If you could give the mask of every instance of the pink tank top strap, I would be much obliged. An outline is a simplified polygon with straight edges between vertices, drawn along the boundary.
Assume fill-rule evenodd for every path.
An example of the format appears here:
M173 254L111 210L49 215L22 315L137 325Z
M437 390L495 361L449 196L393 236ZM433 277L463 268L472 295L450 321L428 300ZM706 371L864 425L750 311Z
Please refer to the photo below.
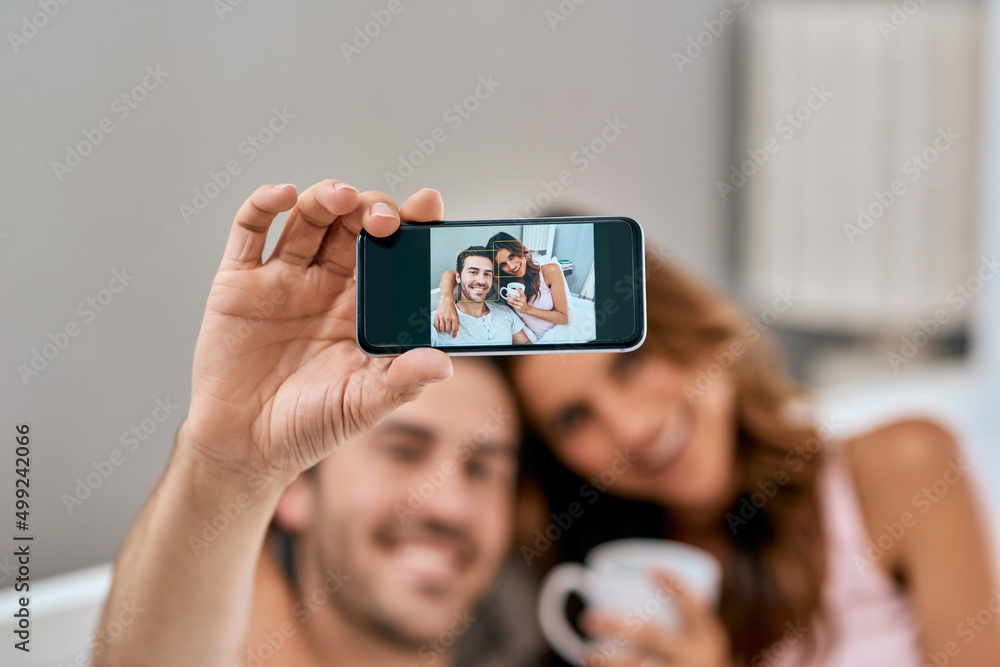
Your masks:
M551 288L544 282L544 277L540 275L540 289L527 304L542 311L550 311L554 309L554 304ZM554 323L529 314L518 313L524 323L536 336L540 337L557 325Z
M869 537L857 490L848 463L844 442L830 442L826 448L827 456L818 480L821 508L827 545L827 573L823 588L825 616L822 622L814 620L813 625L819 650L810 667L854 667L862 665L892 665L896 667L921 667L918 627L908 597L884 571L881 559L890 545L882 534ZM802 651L792 649L787 656L773 664L779 667L802 667Z

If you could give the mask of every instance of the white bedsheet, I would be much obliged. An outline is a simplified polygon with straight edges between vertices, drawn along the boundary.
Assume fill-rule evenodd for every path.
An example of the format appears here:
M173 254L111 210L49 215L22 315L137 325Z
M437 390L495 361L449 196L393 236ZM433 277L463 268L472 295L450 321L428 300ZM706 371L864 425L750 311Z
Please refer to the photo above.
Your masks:
M525 330L532 342L542 344L549 343L584 342L596 339L596 330L594 302L585 299L569 296L569 323L564 325L556 325L539 338L527 326Z

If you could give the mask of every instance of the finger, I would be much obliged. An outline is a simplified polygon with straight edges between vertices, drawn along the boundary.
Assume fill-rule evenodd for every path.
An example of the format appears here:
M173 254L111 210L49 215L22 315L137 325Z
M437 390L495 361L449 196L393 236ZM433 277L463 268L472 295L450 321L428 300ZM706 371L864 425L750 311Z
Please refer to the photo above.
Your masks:
M262 265L262 255L266 242L267 231L278 213L288 210L294 206L297 200L295 186L290 184L268 185L260 187L245 201L236 214L224 255L223 268L234 269L250 269Z
M361 194L358 205L350 212L340 216L328 231L316 256L316 263L328 270L343 277L349 277L353 275L356 263L356 248L357 236L363 228L373 236L384 237L394 233L399 226L399 215L397 207L391 197L379 192L369 191Z
M396 405L415 399L426 385L448 379L454 374L451 360L444 352L431 348L418 348L407 352L391 361L385 373L385 382L394 395Z
M653 572L653 579L662 590L672 597L672 601L676 606L681 617L682 627L697 629L706 627L714 617L714 612L710 606L701 600L693 596L687 588L677 578L665 571L657 570Z
M402 221L417 222L432 222L442 220L444 213L443 199L438 191L431 189L425 188L410 196L400 208L400 217Z
M449 326L447 321L441 313L436 313L434 320L433 325L435 329L439 334L443 334L450 331Z
M638 656L634 658L636 667L670 667L673 665L684 664L677 661L678 660L673 660L654 654L650 654L640 659Z
M620 648L612 644L603 651L596 649L587 654L582 661L581 665L599 667L668 667L672 664L658 658L659 662L647 662L650 658L645 658L631 651L623 652Z
M324 238L330 228L339 217L352 211L358 206L359 194L357 190L348 184L328 179L312 186L301 194L295 207L290 213L272 256L284 262L298 266L306 267L312 264Z
M594 641L590 649L581 662L582 665L591 665L603 667L667 667L694 664L689 662L678 661L675 657L644 649L636 645L633 641L621 634L612 633Z
M619 637L632 648L644 655L652 653L668 658L676 656L682 648L683 638L680 634L671 631L651 620L636 619L628 623L619 618L589 613L584 617L583 626L586 632L593 638Z

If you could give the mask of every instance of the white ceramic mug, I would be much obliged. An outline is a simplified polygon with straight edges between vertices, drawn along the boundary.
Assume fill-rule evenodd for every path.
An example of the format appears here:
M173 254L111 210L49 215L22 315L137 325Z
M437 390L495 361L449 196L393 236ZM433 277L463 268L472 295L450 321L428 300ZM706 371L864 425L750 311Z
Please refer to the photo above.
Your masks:
M517 282L511 282L505 286L500 289L501 298L508 299L508 293L518 290L525 291L525 285Z
M621 616L626 623L631 619L658 624L669 630L680 627L679 613L669 593L660 589L652 577L652 570L662 570L672 576L694 596L717 606L720 592L722 569L716 558L704 550L678 542L650 539L626 539L604 543L588 552L585 564L563 563L552 570L542 584L538 605L541 628L551 646L570 663L578 664L592 646L573 629L566 618L566 600L571 593L577 594L591 610L601 613Z

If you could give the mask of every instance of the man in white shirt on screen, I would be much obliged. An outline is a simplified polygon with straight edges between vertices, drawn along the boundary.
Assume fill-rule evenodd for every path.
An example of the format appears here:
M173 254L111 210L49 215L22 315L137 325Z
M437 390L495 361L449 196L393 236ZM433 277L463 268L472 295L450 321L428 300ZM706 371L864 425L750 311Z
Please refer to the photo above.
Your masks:
M432 346L531 344L522 321L510 307L500 303L499 297L493 301L487 300L493 290L494 278L493 251L482 246L473 246L459 253L457 261L458 281L460 297L456 302L460 324L458 333L454 338L450 335L440 335L431 327Z

